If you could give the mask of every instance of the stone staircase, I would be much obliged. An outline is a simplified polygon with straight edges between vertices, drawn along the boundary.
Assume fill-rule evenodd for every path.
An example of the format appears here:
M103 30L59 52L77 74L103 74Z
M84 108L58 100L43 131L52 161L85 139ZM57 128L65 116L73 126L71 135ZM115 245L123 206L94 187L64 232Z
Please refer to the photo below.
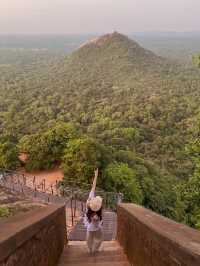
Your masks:
M113 213L115 212L105 210L104 212L103 210L103 231L104 241L110 241L115 239L116 238L117 222L117 218L116 213ZM74 227L70 233L69 232L68 240L73 241L84 241L86 238L86 229L83 223L83 219L82 217Z
M124 254L123 250L120 246L117 241L104 241L98 253L94 255L90 255L87 248L86 243L85 241L69 241L68 245L65 248L62 256L59 262L58 266L91 266L95 265L100 266L130 266L125 254Z

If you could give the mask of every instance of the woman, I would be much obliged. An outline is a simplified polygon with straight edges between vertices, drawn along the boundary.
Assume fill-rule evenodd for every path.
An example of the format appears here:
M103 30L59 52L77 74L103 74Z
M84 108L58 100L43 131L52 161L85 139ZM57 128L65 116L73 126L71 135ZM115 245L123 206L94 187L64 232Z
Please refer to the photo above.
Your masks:
M92 188L90 193L86 205L86 214L84 219L84 223L87 229L87 243L90 253L92 254L96 253L99 249L102 243L103 239L102 227L103 223L102 218L102 198L98 196L95 196L95 192L98 174L98 170L99 169L95 170L95 176L93 182Z

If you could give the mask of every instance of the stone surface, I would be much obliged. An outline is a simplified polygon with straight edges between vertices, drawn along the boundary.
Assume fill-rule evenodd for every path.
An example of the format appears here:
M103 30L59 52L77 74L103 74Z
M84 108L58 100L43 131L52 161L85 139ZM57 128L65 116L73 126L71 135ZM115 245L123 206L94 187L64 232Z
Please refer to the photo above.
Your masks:
M120 204L117 211L118 227L117 238L119 242L123 247L132 265L139 266L200 266L200 232L181 224L175 222L137 205L131 204Z
M31 199L20 193L14 192L4 187L0 186L0 207L8 208L9 212L8 216L12 216L17 214L22 213L35 209L37 209L46 205L48 205L43 202L40 202L34 199ZM1 216L0 218L1 220Z
M66 240L66 229L65 206L51 205L50 206L41 208L24 214L9 218L5 221L0 223L0 266L55 266L57 263L63 250L64 244Z
M91 255L89 254L87 249L86 242L80 241L82 242L76 241L70 241L65 249L59 262L58 266L91 266L95 265L100 266L130 266L124 253L122 249L116 241L111 241L103 242L99 252L95 255Z

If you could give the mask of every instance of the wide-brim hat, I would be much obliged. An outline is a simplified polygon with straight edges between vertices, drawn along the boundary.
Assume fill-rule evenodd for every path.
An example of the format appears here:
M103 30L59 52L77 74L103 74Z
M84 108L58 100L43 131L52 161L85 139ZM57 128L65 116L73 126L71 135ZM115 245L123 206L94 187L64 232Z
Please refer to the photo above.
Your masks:
M101 197L99 196L97 196L93 198L89 201L89 207L91 210L96 212L100 210L102 206L102 201L103 201Z

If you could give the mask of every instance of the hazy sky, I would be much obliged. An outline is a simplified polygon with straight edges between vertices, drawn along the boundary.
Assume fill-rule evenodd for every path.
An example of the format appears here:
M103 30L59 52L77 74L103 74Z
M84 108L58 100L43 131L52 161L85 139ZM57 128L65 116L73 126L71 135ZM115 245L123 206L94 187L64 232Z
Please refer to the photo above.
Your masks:
M141 31L200 31L200 0L0 0L0 34L13 33L30 33L28 34L46 33L103 33L117 30L126 33Z

